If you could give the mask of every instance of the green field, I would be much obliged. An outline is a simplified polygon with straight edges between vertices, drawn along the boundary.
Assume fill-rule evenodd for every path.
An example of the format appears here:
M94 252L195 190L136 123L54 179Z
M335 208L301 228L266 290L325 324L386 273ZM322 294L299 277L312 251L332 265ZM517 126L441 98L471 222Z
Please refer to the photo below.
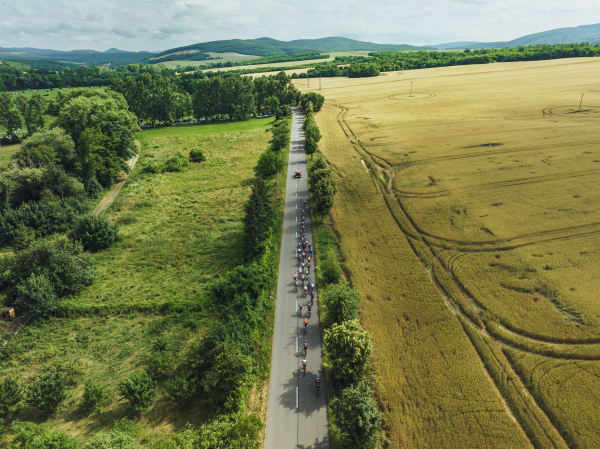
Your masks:
M142 146L139 162L120 194L107 212L108 219L119 224L119 240L111 248L94 255L98 276L94 284L76 297L64 300L65 317L34 322L24 328L7 346L8 354L0 362L1 375L14 374L24 383L54 365L61 366L70 377L68 398L53 415L48 415L24 405L4 421L4 431L13 420L27 420L63 429L82 442L88 440L99 431L111 431L115 419L134 416L117 394L117 383L126 376L143 370L153 342L159 337L167 339L175 367L192 342L205 335L215 319L200 299L205 284L236 265L242 255L241 236L243 205L250 192L254 167L259 155L267 147L270 134L265 131L271 119L187 127L169 127L137 133ZM207 409L201 402L188 409L179 409L167 400L160 385L153 407L139 417L138 447L156 448L159 440L185 428L186 422L198 426L207 419ZM194 147L203 148L209 160L178 173L144 174L142 168L153 162L160 163L179 150L186 154ZM86 413L80 409L83 383L87 378L105 387L110 397L110 403L98 412Z
M386 419L384 430L389 441L401 447L488 447L583 448L596 447L599 433L595 415L600 399L596 386L600 349L600 309L597 299L599 200L600 153L598 149L600 103L594 75L600 66L596 59L574 58L550 61L509 63L391 72L385 77L362 79L328 79L320 92L327 100L316 118L323 136L319 147L337 176L339 190L331 217L340 241L345 268L363 298L362 323L373 335L376 353L374 367L378 398ZM582 92L587 92L580 112L579 105ZM296 86L306 91L305 84L297 80Z

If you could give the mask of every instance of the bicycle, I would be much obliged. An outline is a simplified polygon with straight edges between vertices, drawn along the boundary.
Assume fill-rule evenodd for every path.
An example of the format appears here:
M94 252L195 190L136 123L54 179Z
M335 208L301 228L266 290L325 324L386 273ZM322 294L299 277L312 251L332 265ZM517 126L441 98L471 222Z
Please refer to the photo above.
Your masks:
M305 359L301 362L303 363L303 367L304 377L306 374L307 362Z
M307 330L308 322L306 319L304 322L304 331L305 335L307 334Z

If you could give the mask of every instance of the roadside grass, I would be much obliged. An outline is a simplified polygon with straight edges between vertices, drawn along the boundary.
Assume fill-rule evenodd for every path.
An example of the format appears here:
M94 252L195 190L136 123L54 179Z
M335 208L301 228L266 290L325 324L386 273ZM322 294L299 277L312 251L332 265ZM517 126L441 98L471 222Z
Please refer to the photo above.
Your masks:
M43 414L23 404L3 423L5 432L13 419L48 422L51 427L64 429L81 442L91 439L96 432L112 430L115 419L136 417L118 397L117 386L119 381L133 373L143 371L153 342L159 337L165 338L175 367L192 343L202 338L214 323L215 318L202 301L202 292L207 282L218 277L236 265L243 255L241 244L243 205L249 195L254 176L253 169L260 154L267 148L270 134L265 131L271 119L252 122L226 123L195 127L197 131L209 130L194 135L178 127L163 128L137 134L141 144L140 159L121 192L106 214L109 220L119 225L119 239L111 248L93 255L99 275L93 285L77 296L65 299L62 304L62 318L31 322L4 349L0 363L2 375L14 373L24 383L56 364L73 378L66 400L55 414ZM188 422L197 427L208 419L208 408L201 402L189 409L181 408L168 401L160 384L152 408L139 416L138 447L150 447L158 439L184 429ZM180 151L187 155L193 147L202 148L209 159L201 164L192 164L182 172L145 174L142 169L152 163L162 164L167 158ZM80 407L84 381L89 379L105 387L112 401L101 410L87 415ZM272 317L265 317L265 334L260 358L261 364L269 365ZM266 406L263 381L253 392L251 409L265 415ZM277 180L278 196L282 187ZM268 366L260 371L268 373Z
M362 296L362 323L374 337L376 386L389 441L403 447L565 447L593 447L600 428L592 423L590 415L600 397L587 380L573 382L562 392L559 370L548 369L545 381L532 386L535 367L519 368L514 357L501 355L505 344L548 356L526 355L542 364L597 367L597 345L600 333L597 268L599 212L597 208L600 155L596 145L600 131L594 124L600 111L600 97L591 93L587 106L578 114L578 92L595 92L592 77L600 65L596 60L573 59L392 72L385 77L362 79L328 79L320 92L327 100L316 118L323 136L319 148L335 173L339 191L330 216L338 236L345 267ZM579 404L590 404L585 412L565 414ZM455 411L470 404L475 412ZM304 92L306 80L294 82ZM461 416L455 422L445 416ZM477 425L468 422L477 415Z
M9 166L10 162L10 158L21 146L21 144L16 144L12 145L2 145L0 153L0 168L4 168Z

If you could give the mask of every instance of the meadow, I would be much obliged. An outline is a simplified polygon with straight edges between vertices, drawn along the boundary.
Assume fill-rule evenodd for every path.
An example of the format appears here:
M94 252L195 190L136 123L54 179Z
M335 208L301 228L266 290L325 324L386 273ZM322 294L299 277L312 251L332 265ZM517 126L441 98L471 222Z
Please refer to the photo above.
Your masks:
M145 368L154 342L159 338L167 342L167 349L172 357L172 371L193 343L203 337L215 321L214 313L203 303L202 292L207 283L234 267L241 257L243 205L250 194L254 167L260 153L267 147L270 136L266 131L272 119L257 119L249 121L154 129L137 133L141 148L138 164L119 195L106 213L109 220L119 225L119 240L110 248L94 255L98 276L94 284L78 295L63 301L63 317L30 323L10 341L0 363L1 376L11 374L25 382L54 365L61 366L69 380L67 399L54 414L46 414L24 405L4 421L4 431L13 420L26 420L62 428L82 442L89 440L96 432L112 430L115 421L124 417L137 420L137 447L152 448L172 447L163 441L190 423L196 427L208 420L208 407L200 401L189 408L178 407L168 400L160 384L152 407L140 416L130 411L116 391L119 380ZM174 173L145 173L144 168L152 164L160 164L179 150L188 155L190 148L204 149L207 161ZM85 411L81 407L84 380L92 380L105 388L109 395L109 403L97 411ZM261 402L252 398L251 412Z
M321 93L327 100L317 119L323 137L318 147L336 174L339 190L331 217L341 244L344 267L357 289L363 293L362 323L373 335L376 351L374 375L389 441L399 447L593 447L599 436L593 414L600 396L591 388L600 357L600 307L594 297L600 286L596 275L600 219L598 176L600 172L599 128L600 90L595 79L600 61L584 58L536 62L503 63L386 73L384 77L361 79L323 79ZM306 92L305 79L295 84Z

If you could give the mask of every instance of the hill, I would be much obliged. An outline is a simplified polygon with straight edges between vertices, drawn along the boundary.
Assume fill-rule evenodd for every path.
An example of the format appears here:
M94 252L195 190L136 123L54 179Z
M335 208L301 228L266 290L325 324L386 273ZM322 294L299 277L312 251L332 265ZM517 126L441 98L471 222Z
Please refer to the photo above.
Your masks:
M433 50L433 47L418 47L406 45L379 44L359 41L341 37L331 37L316 39L306 39L290 41L281 41L264 37L263 38L243 40L237 39L216 41L201 43L170 49L148 58L147 62L151 63L164 62L174 60L205 60L211 58L205 53L235 53L262 57L282 55L291 55L305 53L340 51L382 51Z
M104 52L88 50L61 51L46 49L24 48L6 48L0 47L0 59L39 61L57 61L90 65L108 65L115 66L139 63L143 61L153 54L148 52L128 52L112 48Z
M471 49L512 47L542 44L554 44L573 43L588 42L592 44L600 43L600 24L592 24L573 27L560 28L538 33L528 35L506 42L457 42L437 45L433 46L440 50L453 49L462 49L467 48Z

